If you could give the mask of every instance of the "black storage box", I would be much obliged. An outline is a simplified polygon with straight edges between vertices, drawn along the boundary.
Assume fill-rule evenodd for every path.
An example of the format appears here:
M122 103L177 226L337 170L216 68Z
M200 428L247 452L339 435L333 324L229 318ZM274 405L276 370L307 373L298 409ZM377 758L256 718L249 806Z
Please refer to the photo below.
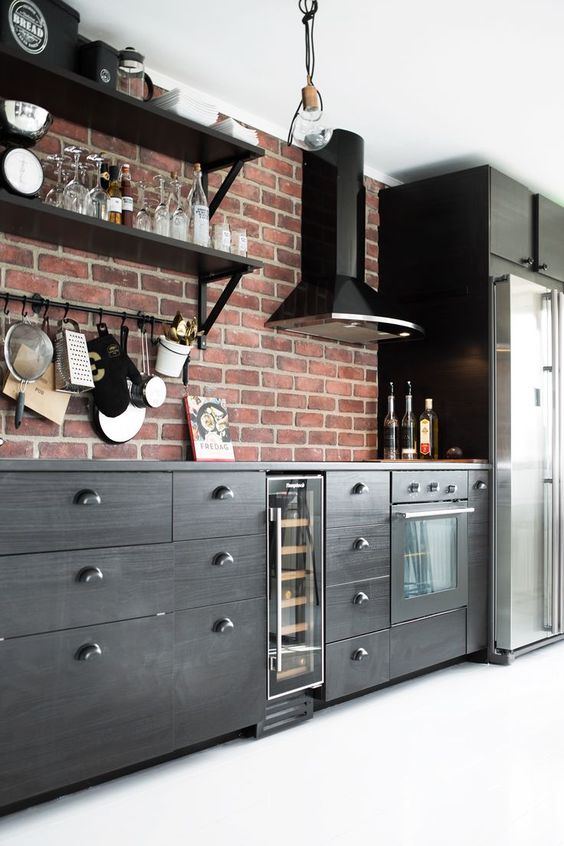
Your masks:
M106 43L98 40L86 43L79 47L78 56L78 72L84 76L97 82L107 88L116 89L119 60L119 51Z
M78 12L61 0L0 0L0 42L18 50L29 56L36 56L46 63L74 71L76 67L78 28L80 17Z

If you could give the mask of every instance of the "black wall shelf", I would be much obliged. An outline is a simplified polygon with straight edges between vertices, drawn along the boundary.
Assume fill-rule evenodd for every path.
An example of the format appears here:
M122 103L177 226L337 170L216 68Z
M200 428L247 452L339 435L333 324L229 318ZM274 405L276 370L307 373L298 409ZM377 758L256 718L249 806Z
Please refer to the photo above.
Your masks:
M253 160L264 155L264 149L233 138L210 127L206 127L156 107L103 87L88 79L72 72L50 66L34 58L24 58L21 54L7 47L0 47L0 71L2 97L25 100L44 107L57 116L190 163L201 162L204 172L230 166L236 162Z

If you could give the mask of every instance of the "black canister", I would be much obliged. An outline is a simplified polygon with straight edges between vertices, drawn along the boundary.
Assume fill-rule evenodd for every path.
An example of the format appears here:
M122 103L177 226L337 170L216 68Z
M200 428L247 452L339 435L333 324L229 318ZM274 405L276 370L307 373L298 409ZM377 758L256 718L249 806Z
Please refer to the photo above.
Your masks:
M26 56L39 58L47 63L74 71L76 67L78 32L80 17L78 12L62 0L0 0L0 42L20 51Z
M105 87L115 90L117 86L117 80L119 60L119 51L101 40L84 43L79 49L78 69L80 74L95 81Z

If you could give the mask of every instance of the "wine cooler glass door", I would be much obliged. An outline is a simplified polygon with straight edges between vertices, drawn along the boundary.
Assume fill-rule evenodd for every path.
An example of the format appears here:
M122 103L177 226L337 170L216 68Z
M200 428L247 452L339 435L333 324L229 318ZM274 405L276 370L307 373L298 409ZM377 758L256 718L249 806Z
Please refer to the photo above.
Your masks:
M323 527L322 523L323 485L322 476L310 477L271 477L268 482L269 568L269 698L284 695L290 692L320 685L323 681L323 566Z

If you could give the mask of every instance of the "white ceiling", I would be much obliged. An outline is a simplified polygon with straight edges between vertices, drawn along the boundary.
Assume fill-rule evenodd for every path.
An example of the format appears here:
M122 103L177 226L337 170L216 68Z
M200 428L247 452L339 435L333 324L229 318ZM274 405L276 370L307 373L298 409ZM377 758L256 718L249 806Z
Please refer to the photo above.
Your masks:
M330 124L355 131L364 136L366 168L405 181L424 175L489 162L536 190L564 203L564 63L561 58L564 39L564 0L476 0L465 4L450 0L380 0L320 0L315 26L317 60L315 81L322 92ZM285 137L304 79L304 31L296 0L215 0L188 4L185 0L70 0L81 14L81 33L121 47L132 45L145 54L148 68L207 93L234 115Z

